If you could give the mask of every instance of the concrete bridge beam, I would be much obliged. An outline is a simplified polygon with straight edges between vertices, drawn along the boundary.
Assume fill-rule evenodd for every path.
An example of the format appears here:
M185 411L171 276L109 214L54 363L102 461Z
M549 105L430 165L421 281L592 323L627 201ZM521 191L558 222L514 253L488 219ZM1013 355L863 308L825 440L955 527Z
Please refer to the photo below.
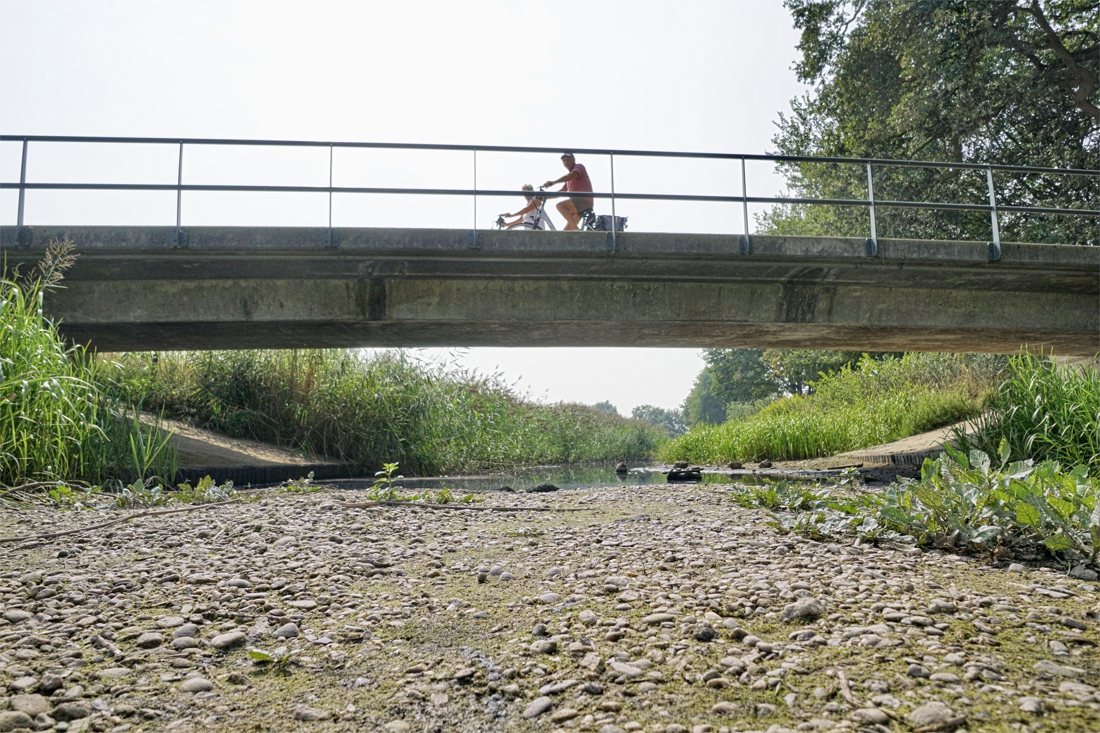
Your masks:
M326 246L325 229L251 228L190 228L182 246L172 246L172 228L120 227L41 227L19 242L13 227L3 227L0 242L9 267L37 260L51 239L72 240L81 256L59 291L49 294L47 309L69 337L105 351L142 350L388 346L629 346L830 348L859 350L1015 352L1022 346L1088 357L1100 351L1100 248L1003 243L1001 259L990 263L985 243L880 240L877 257L867 257L863 239L754 237L750 254L741 254L737 236L633 233L620 234L615 252L603 233L335 229L335 246Z

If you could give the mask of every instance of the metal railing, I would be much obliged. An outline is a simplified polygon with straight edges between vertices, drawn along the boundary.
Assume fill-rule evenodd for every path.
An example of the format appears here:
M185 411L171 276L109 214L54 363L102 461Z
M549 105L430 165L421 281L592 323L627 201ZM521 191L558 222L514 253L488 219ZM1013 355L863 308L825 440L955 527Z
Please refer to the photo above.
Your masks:
M279 192L328 194L328 221L326 243L335 247L332 222L332 198L334 194L393 194L473 196L474 230L476 234L477 197L517 196L531 193L518 190L482 189L477 188L477 153L559 153L562 149L545 147L269 140L26 135L0 135L0 142L22 142L20 181L0 181L0 189L18 189L17 231L24 232L25 195L28 190L176 191L176 219L173 244L185 244L186 232L182 225L183 192ZM611 191L585 193L585 197L610 199L613 217L617 200L741 203L743 207L742 253L750 252L749 204L789 204L865 207L869 213L868 255L876 255L878 248L876 209L885 208L989 212L991 228L990 259L999 259L1001 250L999 215L1003 212L1098 217L1100 210L1042 206L999 205L997 198L993 172L1100 177L1100 171L975 163L731 153L714 153L577 148L569 150L578 155L609 156ZM27 182L28 150L31 142L179 145L176 184L72 183ZM329 186L190 184L183 183L183 153L185 146L247 146L313 148L329 148ZM472 152L474 178L472 189L333 186L333 155L336 148ZM740 161L742 195L712 195L615 192L614 165L616 156ZM856 165L866 168L868 198L864 199L748 196L746 161ZM985 171L989 204L874 199L874 167L943 169ZM618 248L615 226L609 233L609 247Z

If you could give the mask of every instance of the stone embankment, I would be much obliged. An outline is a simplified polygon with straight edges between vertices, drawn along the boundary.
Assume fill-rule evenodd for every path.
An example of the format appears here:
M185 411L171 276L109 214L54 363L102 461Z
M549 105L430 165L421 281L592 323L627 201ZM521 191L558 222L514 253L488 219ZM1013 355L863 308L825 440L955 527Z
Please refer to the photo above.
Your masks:
M1100 729L1098 584L1041 568L992 568L976 560L938 552L817 542L773 531L764 512L736 507L721 487L626 487L531 495L492 494L477 508L515 506L513 511L352 506L353 492L266 493L258 500L142 519L87 533L0 546L0 730L131 731L582 731L667 733L741 731L1092 731ZM0 508L5 534L33 535L93 524L104 513Z

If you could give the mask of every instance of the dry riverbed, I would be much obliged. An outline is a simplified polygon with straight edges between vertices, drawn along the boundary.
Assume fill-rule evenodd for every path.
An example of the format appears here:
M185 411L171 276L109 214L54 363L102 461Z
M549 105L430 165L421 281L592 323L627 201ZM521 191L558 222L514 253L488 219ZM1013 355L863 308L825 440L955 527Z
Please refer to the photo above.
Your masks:
M764 511L738 508L719 486L610 487L545 495L491 494L478 506L547 507L574 511L479 511L385 507L349 508L359 495L326 491L303 494L268 491L259 500L142 519L83 534L0 546L0 728L81 731L540 731L855 731L1097 731L1100 727L1099 586L1049 569L1006 570L945 553L820 543L774 532ZM29 535L85 526L123 513L0 508L0 535ZM260 649L281 661L256 662L247 650Z

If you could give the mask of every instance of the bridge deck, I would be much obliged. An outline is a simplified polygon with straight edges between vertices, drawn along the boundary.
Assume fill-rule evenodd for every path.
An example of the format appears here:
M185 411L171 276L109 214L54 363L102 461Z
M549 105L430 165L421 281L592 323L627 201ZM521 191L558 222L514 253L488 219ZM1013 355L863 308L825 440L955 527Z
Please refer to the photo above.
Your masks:
M73 240L80 256L61 289L47 298L47 309L69 337L105 351L140 350L444 345L758 347L1014 352L1024 345L1070 355L1091 355L1100 350L1100 248L1002 243L1000 260L990 263L986 243L879 240L878 255L868 258L864 239L753 236L749 253L743 253L737 236L645 233L620 233L615 251L603 233L385 229L335 229L332 247L323 228L189 228L182 246L174 246L172 227L34 227L20 245L14 227L2 227L0 245L9 267L38 260L49 240Z

